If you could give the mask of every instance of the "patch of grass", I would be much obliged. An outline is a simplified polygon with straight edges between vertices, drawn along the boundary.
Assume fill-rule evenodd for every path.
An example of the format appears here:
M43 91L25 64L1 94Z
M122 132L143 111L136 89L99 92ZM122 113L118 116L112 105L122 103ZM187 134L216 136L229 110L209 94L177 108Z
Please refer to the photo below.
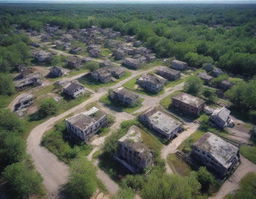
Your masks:
M173 87L179 84L181 84L181 83L186 81L188 77L184 78L181 78L174 81L168 81L168 82L165 87L168 88Z
M240 184L240 188L232 193L228 194L225 198L226 199L245 199L243 198L249 199L253 199L255 198L256 188L256 174L251 172L252 173L249 173L244 177L242 179L239 184Z
M182 176L189 176L191 171L191 169L187 163L180 159L174 154L170 154L167 159L167 161L169 165L172 169L173 170L177 173Z
M131 113L139 109L142 105L143 100L144 99L140 98L138 103L137 104L137 105L130 107L125 107L120 104L119 104L115 102L113 102L110 100L108 95L103 96L100 100L100 102L101 102L105 105L116 111L120 112L124 112Z
M82 77L78 79L80 83L91 89L96 90L103 87L108 87L112 86L121 81L127 78L131 75L131 72L127 71L126 71L124 75L125 76L123 76L119 79L117 79L117 80L113 82L103 83L93 80L90 76L91 75L87 75Z
M65 162L65 163L69 163L80 155L86 156L87 155L91 152L92 148L91 146L84 143L77 145L71 142L67 138L67 134L65 125L64 121L62 121L57 124L56 124L54 128L49 131L45 134L41 143L41 145L45 147L54 154L61 160Z
M182 92L182 90L180 91L176 91L172 93L166 97L161 100L160 103L165 109L169 109L169 107L172 102L172 97Z
M252 162L256 164L256 146L253 146L243 145L240 147L240 151L243 156Z
M110 50L107 48L102 48L101 55L105 57L111 55L112 54L111 50Z
M38 89L34 92L33 93L35 96L36 97L47 95L49 93L53 92L54 88L54 85L50 85L48 86L43 87L39 89Z
M18 94L9 96L5 95L0 95L0 100L1 104L0 102L0 108L4 108L8 106L11 102L17 95Z
M184 141L183 142L178 148L179 150L184 152L187 153L191 151L192 149L192 147L193 143L194 143L202 137L200 136L203 136L205 132L198 130L200 131L197 131L194 133Z
M157 59L152 62L145 64L141 66L141 69L144 69L142 70L146 69L156 66L164 65L164 62L162 60L158 59Z

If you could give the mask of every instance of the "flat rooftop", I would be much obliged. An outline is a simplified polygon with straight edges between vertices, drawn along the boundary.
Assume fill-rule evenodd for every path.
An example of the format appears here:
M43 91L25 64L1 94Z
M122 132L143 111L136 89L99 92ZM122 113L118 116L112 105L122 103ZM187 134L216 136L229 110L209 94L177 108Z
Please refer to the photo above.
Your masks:
M213 156L216 160L217 161L226 168L230 168L228 167L232 164L229 160L233 157L236 156L239 150L239 148L232 144L226 141L212 133L208 132L202 136L194 145L195 146L203 151L207 152Z
M188 104L189 105L197 108L201 106L205 101L199 98L186 93L181 93L173 97L173 99L183 102L184 104Z
M153 114L148 116L148 118L151 124L155 127L163 131L167 134L171 134L174 130L181 126L181 122L180 122L163 112L158 110L156 110Z

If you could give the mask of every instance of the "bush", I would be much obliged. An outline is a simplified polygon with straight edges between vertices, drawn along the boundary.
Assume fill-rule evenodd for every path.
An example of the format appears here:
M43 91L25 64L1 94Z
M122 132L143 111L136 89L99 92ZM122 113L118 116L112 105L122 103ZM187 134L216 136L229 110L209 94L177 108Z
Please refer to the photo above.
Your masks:
M66 187L66 193L69 199L89 199L97 189L97 183L96 170L92 164L87 160L84 158L79 158L72 163L71 168L71 173L69 179L69 181Z
M215 180L212 174L209 172L208 171L205 167L200 167L197 173L197 178L200 184L201 184L201 188L202 192L209 192L209 189L212 184L213 186L213 184Z
M19 119L17 115L13 113L8 110L0 110L0 130L2 130L14 133L23 133L25 129L25 125L23 121Z
M42 180L42 179L33 169L29 168L26 164L22 162L18 162L11 165L5 168L3 172L3 178L7 183L11 190L12 194L16 194L16 198L30 198L28 197L34 194L43 194L41 186Z
M58 110L58 104L55 100L51 98L46 98L48 99L44 99L41 103L39 110L39 112L38 112L41 118L42 118L52 115L56 114Z
M14 84L10 75L2 73L0 73L0 95L11 95L15 93L15 89Z
M94 71L100 67L100 65L98 63L90 61L91 62L89 62L85 64L85 68L91 70L89 71Z
M199 77L193 76L189 78L185 83L184 87L186 92L188 93L196 96L199 95L203 88L203 82Z

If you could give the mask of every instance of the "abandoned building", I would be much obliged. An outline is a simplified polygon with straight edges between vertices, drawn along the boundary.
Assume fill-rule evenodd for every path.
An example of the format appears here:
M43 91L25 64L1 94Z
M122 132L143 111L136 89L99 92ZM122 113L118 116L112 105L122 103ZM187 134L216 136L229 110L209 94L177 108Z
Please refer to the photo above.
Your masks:
M63 76L67 74L69 72L67 70L61 67L55 66L51 68L49 73L48 76L54 78Z
M218 88L219 88L225 91L231 88L233 85L229 80L222 80L222 81L218 83Z
M213 77L204 72L201 73L200 74L199 72L198 77L203 80L205 84L209 84L210 82L213 78Z
M139 116L139 120L149 128L153 130L158 136L163 137L168 140L175 138L179 133L183 130L181 122L178 121L166 113L155 108L152 108Z
M173 107L181 110L185 113L198 116L203 110L204 109L205 101L199 98L186 93L181 93L173 97L172 98L172 105Z
M219 68L215 67L214 66L213 70L210 71L210 75L214 76L212 77L217 77L225 73Z
M80 96L85 94L86 92L86 90L84 86L79 83L75 81L74 81L67 83L63 89L63 93L70 97L75 98L79 97Z
M26 95L20 98L16 104L15 103L14 111L20 110L28 107L33 104L34 100L34 96L30 94Z
M170 81L176 80L180 78L180 73L181 75L180 71L179 71L172 69L169 68L164 66L159 66L156 71L156 75L157 74L161 76Z
M125 54L124 50L120 49L116 49L118 50L114 50L112 56L113 56L115 60L119 60L124 59L125 55L126 57L126 52Z
M223 107L215 110L214 110L210 118L211 118L211 122L212 120L219 128L232 127L234 124L230 116L230 110L226 109L228 108Z
M70 56L72 57L68 57L67 60L67 67L71 68L72 69L80 69L83 65L82 61L79 57L75 56Z
M152 166L153 164L153 155L146 145L144 144L143 143L141 132L139 128L135 126L131 126L127 133L122 137L118 140L118 148L116 153L113 157L131 172L134 173L141 173Z
M69 52L72 54L77 54L83 49L80 47L74 47L76 48L72 48Z
M139 99L139 96L136 94L123 87L120 87L111 91L109 96L112 101L117 102L124 106L134 106L138 103Z
M21 90L25 89L29 87L34 87L42 85L41 74L39 73L31 73L26 75L22 78L14 81L14 83L16 90Z
M34 53L34 58L36 62L41 63L49 63L52 59L52 54L49 52L44 51L40 50L40 51Z
M140 62L138 59L128 58L126 58L123 62L122 64L126 67L130 69L138 69L139 68L141 63Z
M69 132L69 137L73 138L86 142L88 142L90 138L98 132L102 127L106 126L107 122L107 115L96 107L92 107L91 109L87 111L80 114L75 115L65 120L68 133Z
M91 76L93 79L102 83L106 83L112 81L113 81L122 77L125 73L125 69L122 67L101 67L103 68L95 69L97 70L91 72Z
M166 82L166 81L167 80L162 77L155 74L145 74L141 75L137 80L137 84L142 88L149 92L153 93L157 93L161 91L163 89Z
M177 60L173 60L171 63L171 68L175 69L176 70L180 70L181 71L187 69L188 65L186 62L184 62Z
M228 176L236 169L240 162L239 148L236 146L226 141L212 133L208 132L203 135L197 142L193 144L192 149L191 157L202 165L205 166L211 171L219 177L224 178Z

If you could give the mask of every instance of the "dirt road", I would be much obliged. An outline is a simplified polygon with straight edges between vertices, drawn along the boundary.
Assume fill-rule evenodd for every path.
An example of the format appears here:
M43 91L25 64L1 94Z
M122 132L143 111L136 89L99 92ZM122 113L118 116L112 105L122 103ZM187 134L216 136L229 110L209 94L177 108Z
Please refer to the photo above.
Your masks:
M184 128L188 130L186 130L182 132L173 140L166 146L163 147L161 151L161 158L165 160L166 168L167 173L173 173L172 169L169 166L167 162L167 158L169 154L171 154L175 153L180 144L195 132L196 132L199 126L200 125L195 123L191 123L184 126Z
M57 196L59 188L66 183L69 173L67 165L57 159L56 156L51 153L46 149L40 145L42 137L45 132L53 127L55 123L71 114L81 112L85 106L93 102L97 101L103 96L107 94L109 88L105 88L100 91L91 95L90 99L78 105L63 113L44 122L33 129L28 137L27 142L27 151L31 156L34 163L35 167L43 177L43 182L49 194L48 196L49 198ZM110 193L115 193L117 190L116 182L115 184L102 170L98 170L97 174L99 175L102 180L103 184L107 187ZM132 75L128 78L124 80L119 82L110 88L113 89L119 87L125 83L138 75L154 70L152 67L151 69L143 71L133 71ZM120 115L117 113L111 113L115 116L118 116L116 125L120 124L120 122L124 120L129 119L131 115L129 117L124 113L120 113ZM104 143L104 137L101 142ZM115 128L118 126L114 126Z
M255 172L256 174L256 165L251 162L242 156L241 157L241 163L234 173L230 176L228 180L227 179L223 185L222 185L220 189L214 196L208 198L211 199L224 199L225 196L230 193L239 188L239 183L244 176L248 173L251 172Z

